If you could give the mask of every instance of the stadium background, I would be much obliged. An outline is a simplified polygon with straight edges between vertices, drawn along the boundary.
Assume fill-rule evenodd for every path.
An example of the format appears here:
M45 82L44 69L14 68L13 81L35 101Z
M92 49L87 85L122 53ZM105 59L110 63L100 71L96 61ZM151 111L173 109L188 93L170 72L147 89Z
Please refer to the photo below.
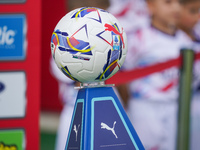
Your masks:
M36 95L28 93L28 98L31 97L30 100L34 101L34 98L37 98L38 102L40 105L40 117L40 121L35 118L36 124L40 122L40 135L39 139L35 139L40 141L40 146L39 146L41 150L53 150L55 145L56 131L58 124L59 114L62 108L62 105L58 98L58 87L57 82L51 75L49 69L49 61L51 56L50 51L50 40L52 32L55 26L62 16L66 14L67 10L66 11L67 5L65 0L61 0L57 1L53 0L26 0L26 2L22 4L0 4L1 11L0 12L1 14L8 13L20 13L27 14L28 19L27 28L32 28L33 30L29 33L28 29L28 45L37 41L36 44L37 52L34 56L35 58L31 58L27 65L19 62L16 64L20 66L19 69L24 68L29 70L28 76L28 80L33 77L35 79L34 70L28 69L30 67L35 69L37 73L35 84L37 84ZM0 62L0 70L7 70L5 67L8 66L8 70L13 70L11 69L17 70L17 66L13 68L10 66L16 62L7 63L9 62ZM26 62L30 58L30 54L34 54L34 48L27 48L27 58ZM39 34L32 36L29 34L35 34L37 33L40 32ZM35 90L36 89L30 86L31 90ZM32 27L36 24L35 28L36 32ZM34 24L30 26L29 21ZM30 39L30 37L36 38L38 39ZM29 83L35 82L31 80ZM37 18L34 18L34 14ZM35 114L39 114L39 110L38 112ZM32 64L27 67L30 63ZM34 136L31 138L35 138ZM0 127L1 130L1 124Z

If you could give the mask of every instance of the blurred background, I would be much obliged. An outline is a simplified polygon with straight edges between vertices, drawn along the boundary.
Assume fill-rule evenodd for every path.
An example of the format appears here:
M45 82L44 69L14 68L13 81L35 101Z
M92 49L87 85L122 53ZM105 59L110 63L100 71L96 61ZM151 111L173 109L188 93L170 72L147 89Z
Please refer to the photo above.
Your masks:
M54 29L59 20L68 12L72 9L83 6L97 6L106 9L117 17L121 22L126 32L131 33L133 29L135 30L146 25L149 20L150 15L147 10L145 1L141 0L110 0L109 5L103 6L106 2L98 0L96 4L91 0L87 0L87 4L82 0L7 0L0 0L0 144L5 146L13 143L13 141L8 141L4 139L16 134L20 136L22 140L17 142L22 143L21 150L24 146L28 150L34 149L51 150L55 149L56 135L59 125L60 114L63 108L62 100L59 96L59 84L50 71L51 52L50 47L51 36ZM195 29L199 34L200 24L197 24ZM12 54L16 49L17 53ZM136 21L128 22L131 20L138 20ZM200 125L197 121L196 126Z

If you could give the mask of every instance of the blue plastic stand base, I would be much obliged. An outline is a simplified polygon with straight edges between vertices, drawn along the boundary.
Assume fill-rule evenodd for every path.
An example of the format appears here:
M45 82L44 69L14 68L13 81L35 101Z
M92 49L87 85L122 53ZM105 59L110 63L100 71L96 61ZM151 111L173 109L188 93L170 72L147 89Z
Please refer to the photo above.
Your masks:
M79 90L74 110L70 128L66 145L65 150L143 150L144 148L137 134L134 129L123 108L112 88L113 87L99 87L95 88L84 88Z

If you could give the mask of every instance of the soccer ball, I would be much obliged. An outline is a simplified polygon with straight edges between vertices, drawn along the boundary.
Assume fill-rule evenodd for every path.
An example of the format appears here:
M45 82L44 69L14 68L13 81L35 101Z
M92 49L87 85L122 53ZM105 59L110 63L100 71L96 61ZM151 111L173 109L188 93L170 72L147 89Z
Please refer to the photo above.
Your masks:
M114 16L108 12L104 10L98 8L92 7L82 7L74 10L65 15L58 23L55 28L51 38L51 52L56 64L61 71L67 76L72 79L83 83L87 83L103 81L109 78L115 74L120 68L124 62L127 51L127 42L126 35L122 27Z

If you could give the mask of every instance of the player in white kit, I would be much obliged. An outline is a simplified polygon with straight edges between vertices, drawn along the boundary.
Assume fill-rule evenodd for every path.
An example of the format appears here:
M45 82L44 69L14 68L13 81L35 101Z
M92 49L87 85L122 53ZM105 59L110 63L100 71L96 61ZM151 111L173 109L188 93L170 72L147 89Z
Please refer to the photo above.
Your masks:
M129 84L130 101L127 110L129 116L146 150L175 150L176 136L177 114L178 84L179 71L177 67L172 67L160 72L154 73L145 77L134 81ZM126 69L140 68L163 62L179 57L180 53L180 49L189 44L182 31L176 29L177 22L180 14L180 4L178 0L147 0L149 10L151 17L151 22L148 27L141 28L135 32L129 33L127 37L129 46L127 57L124 65L122 66Z

